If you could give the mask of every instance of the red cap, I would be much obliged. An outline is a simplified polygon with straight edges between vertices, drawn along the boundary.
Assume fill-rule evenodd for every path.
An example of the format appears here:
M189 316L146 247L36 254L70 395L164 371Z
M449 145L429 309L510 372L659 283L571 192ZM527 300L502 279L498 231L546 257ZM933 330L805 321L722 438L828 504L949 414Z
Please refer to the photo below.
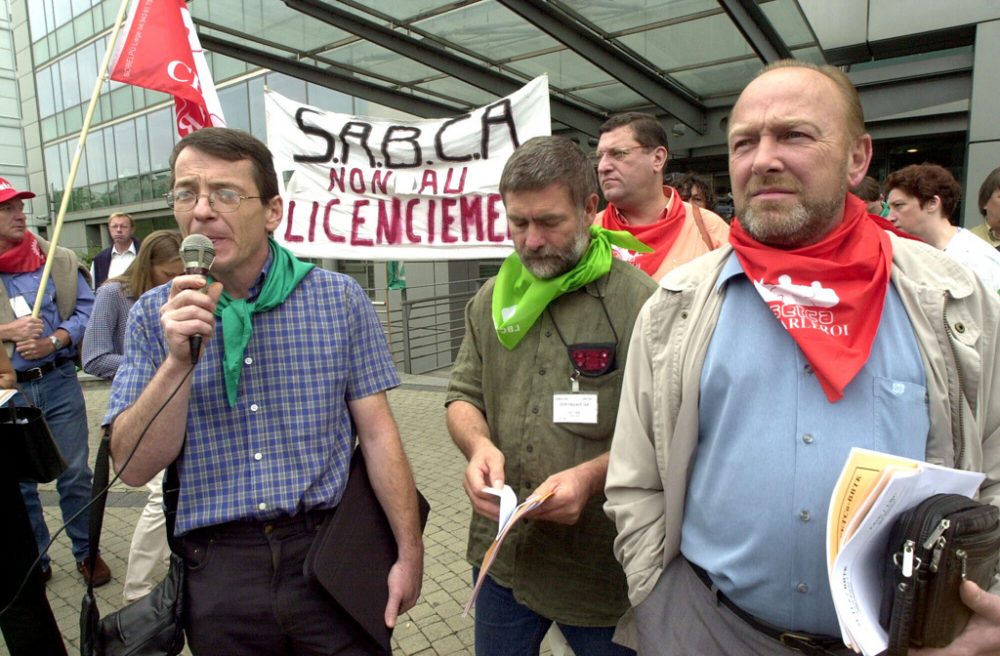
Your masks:
M37 195L30 191L18 191L11 185L9 181L3 178L0 178L0 203L3 203L13 199L19 198L26 199L34 198Z

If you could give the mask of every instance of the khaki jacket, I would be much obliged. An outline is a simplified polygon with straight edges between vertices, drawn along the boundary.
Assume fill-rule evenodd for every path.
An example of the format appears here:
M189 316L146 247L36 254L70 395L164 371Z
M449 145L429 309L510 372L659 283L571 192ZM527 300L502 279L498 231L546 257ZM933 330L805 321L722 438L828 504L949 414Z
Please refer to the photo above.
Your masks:
M626 574L632 607L647 598L667 564L678 555L688 472L697 446L700 373L724 297L714 289L717 278L732 249L729 245L669 274L638 316L631 342L607 478L605 511L616 523L615 553ZM1000 298L989 292L973 274L933 247L889 234L894 248L891 281L901 298L912 325L926 372L930 418L926 461L986 473L980 498L1000 506L1000 353L998 329L1000 322ZM630 643L630 612L622 619L616 638Z

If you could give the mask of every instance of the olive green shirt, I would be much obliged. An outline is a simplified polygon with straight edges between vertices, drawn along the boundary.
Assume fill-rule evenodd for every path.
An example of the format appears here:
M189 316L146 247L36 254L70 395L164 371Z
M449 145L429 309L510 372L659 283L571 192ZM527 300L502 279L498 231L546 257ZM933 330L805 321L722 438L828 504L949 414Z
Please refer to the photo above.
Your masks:
M494 281L490 279L468 303L465 313L465 334L450 380L446 404L461 399L482 410L490 429L490 438L505 456L505 479L522 501L550 475L595 458L609 451L616 419L623 372L635 317L657 284L639 269L615 259L610 273L576 291L555 299L512 352L502 347L496 335L490 310ZM507 536L489 573L500 584L513 590L516 599L544 617L574 626L613 626L628 607L625 576L611 549L616 530L601 508L605 500L603 493L591 498L578 521L573 527L546 521L522 520ZM617 364L614 370L598 377L579 377L579 391L598 393L598 420L596 424L557 424L553 422L553 394L570 391L573 368L559 331L567 344L614 343L617 332ZM467 558L477 568L497 532L497 523L472 513ZM600 295L614 324L614 333L601 307Z

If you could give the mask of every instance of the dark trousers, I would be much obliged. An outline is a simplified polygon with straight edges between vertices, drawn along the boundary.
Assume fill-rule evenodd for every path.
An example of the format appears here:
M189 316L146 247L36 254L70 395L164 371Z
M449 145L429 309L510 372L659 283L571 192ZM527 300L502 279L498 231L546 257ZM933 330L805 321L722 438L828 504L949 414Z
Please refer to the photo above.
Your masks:
M186 564L185 599L185 629L190 649L195 656L350 656L371 654L357 625L336 606L318 584L306 580L303 566L305 557L316 534L315 516L301 516L272 523L235 522L192 532L180 540Z

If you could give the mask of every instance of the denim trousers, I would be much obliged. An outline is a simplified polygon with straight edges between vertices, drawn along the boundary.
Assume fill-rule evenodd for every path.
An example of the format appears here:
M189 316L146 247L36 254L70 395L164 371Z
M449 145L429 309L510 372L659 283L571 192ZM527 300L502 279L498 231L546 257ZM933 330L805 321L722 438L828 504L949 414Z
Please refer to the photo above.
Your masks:
M475 656L538 656L542 642L553 621L540 615L517 601L509 588L503 587L488 576L475 603ZM615 627L580 627L557 622L558 627L569 645L578 656L634 656L636 652L612 642ZM480 570L473 567L473 586Z
M88 530L89 512L82 510L91 500L93 474L89 466L88 424L84 399L74 363L69 360L37 380L18 383L22 392L30 402L41 409L55 441L67 465L67 469L57 478L56 484L63 521L67 524L66 531L72 543L72 552L76 561L82 561L88 554L89 545ZM40 553L48 545L50 533L44 519L36 482L21 482L21 491ZM46 553L41 559L41 569L48 569L50 560Z

